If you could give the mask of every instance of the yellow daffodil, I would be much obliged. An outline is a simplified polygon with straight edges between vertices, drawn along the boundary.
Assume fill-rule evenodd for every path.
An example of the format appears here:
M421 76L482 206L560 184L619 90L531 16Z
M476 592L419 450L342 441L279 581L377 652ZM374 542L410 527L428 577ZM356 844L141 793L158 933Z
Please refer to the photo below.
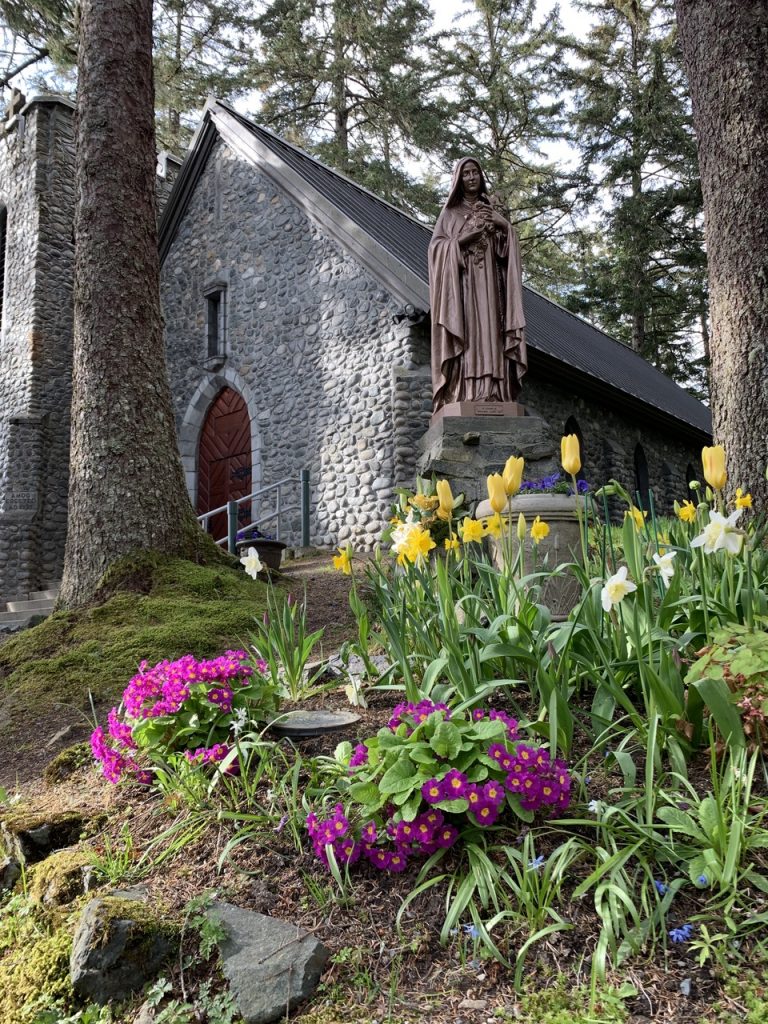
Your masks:
M505 526L505 521L497 511L493 516L489 517L485 520L485 533L496 538L502 537L501 536Z
M415 564L423 564L429 553L436 545L429 532L419 527L417 527L412 530L405 550L405 554L408 559Z
M351 575L351 550L348 546L344 548L339 548L339 554L333 558L333 562L334 568L347 575Z
M581 468L581 461L579 441L577 435L573 434L562 436L561 443L561 462L565 472L572 476L576 476Z
M509 498L514 495L520 490L524 465L524 458L511 456L507 460L502 474L506 493Z
M484 530L482 522L466 516L463 521L460 528L461 536L464 543L475 542L481 541L484 535Z
M647 517L647 513L634 506L630 506L629 510L625 511L625 519L629 516L631 517L634 523L636 530L639 531L643 529L645 518Z
M703 447L702 452L702 461L705 480L715 490L720 490L725 486L727 479L727 473L725 463L725 452L722 444L710 447Z
M752 497L750 493L744 494L742 488L737 488L735 494L735 507L739 509L745 508L752 509Z
M550 526L541 520L540 516L537 515L531 527L531 536L533 540L537 545L550 534Z
M679 508L676 508L677 514L681 521L688 523L692 523L696 520L697 510L695 505L690 500L684 500L682 504Z
M503 478L501 474L496 473L487 476L487 484L489 499L492 508L495 513L500 514L504 509L507 503L507 494Z
M460 546L458 538L454 537L447 537L444 541L444 546L446 550L450 553L457 554L459 550Z
M430 496L421 494L417 494L408 500L410 504L422 511L429 511L437 507L439 503L439 498L436 496Z
M437 516L444 521L450 521L453 513L454 501L449 481L445 480L439 480L436 485L439 507L437 511Z
M520 512L517 525L517 536L518 540L523 541L525 538L527 529L524 515Z

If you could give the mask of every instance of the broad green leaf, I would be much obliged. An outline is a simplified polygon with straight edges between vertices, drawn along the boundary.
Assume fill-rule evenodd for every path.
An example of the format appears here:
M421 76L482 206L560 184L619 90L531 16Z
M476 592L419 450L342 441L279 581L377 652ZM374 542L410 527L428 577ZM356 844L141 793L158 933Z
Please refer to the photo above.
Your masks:
M703 845L708 845L710 840L694 821L689 813L674 807L666 806L659 809L657 813L659 818L664 822L674 831L680 832L693 838Z
M714 798L710 795L703 799L700 803L698 809L698 816L699 822L707 835L716 843L719 838L719 829L720 819L717 804Z
M379 786L372 782L361 782L352 784L349 788L349 793L352 798L358 802L369 805L382 803L383 799Z
M439 757L449 760L456 758L461 749L461 734L457 727L448 721L440 721L430 741L430 745Z
M743 748L745 744L745 739L741 718L731 699L732 695L725 681L709 678L705 678L692 683L708 707L727 747Z
M413 764L404 752L399 758L384 774L379 783L379 788L383 794L392 794L401 793L410 789L417 784L417 778L414 772Z

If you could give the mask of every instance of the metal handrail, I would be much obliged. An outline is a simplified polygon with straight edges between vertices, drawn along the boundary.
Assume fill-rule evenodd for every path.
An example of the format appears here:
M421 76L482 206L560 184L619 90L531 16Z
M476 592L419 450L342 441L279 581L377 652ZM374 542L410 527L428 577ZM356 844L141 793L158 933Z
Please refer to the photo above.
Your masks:
M310 481L308 469L301 469L299 477L286 477L238 499L230 500L224 505L197 516L202 527L215 515L226 512L228 520L228 535L214 542L219 545L226 543L231 554L235 554L238 528L238 506L272 491L276 491L275 502L275 510L248 524L245 529L277 518L276 539L280 540L280 520L282 515L298 510L301 514L301 547L308 547L310 535ZM283 507L281 487L287 484L300 484L300 505Z

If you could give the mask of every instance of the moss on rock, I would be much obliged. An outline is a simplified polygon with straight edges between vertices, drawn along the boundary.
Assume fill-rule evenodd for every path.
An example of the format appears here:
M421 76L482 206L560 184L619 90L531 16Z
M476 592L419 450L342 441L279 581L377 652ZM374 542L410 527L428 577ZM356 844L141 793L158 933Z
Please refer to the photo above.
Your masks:
M16 944L0 960L0 1024L33 1024L41 1006L56 1002L68 1007L72 1004L73 992L69 976L69 961L72 944L71 925L66 921L51 931L28 924L23 929Z
M49 785L54 785L64 781L81 769L91 764L93 760L90 744L86 742L81 742L65 748L58 753L46 766L43 772L44 781Z
M32 868L28 877L30 899L34 903L49 906L62 906L70 903L84 893L86 869L93 864L93 854L83 847L72 847L55 852Z

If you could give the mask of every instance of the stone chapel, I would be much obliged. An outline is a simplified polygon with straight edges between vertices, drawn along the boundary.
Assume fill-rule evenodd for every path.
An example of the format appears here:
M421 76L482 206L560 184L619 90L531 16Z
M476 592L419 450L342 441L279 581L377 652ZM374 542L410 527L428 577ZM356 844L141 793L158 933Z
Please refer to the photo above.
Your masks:
M182 459L191 501L199 514L308 467L312 491L312 543L325 546L348 541L365 548L376 543L398 486L412 486L431 415L427 257L430 229L219 101L210 100L182 166L167 157L160 164L162 295L169 372ZM60 96L40 96L11 111L0 138L0 598L44 588L60 576L66 530L71 360L74 184L73 106ZM599 484L613 476L643 493L652 487L657 505L667 510L674 498L683 498L711 431L710 410L628 348L529 287L524 300L530 366L519 401L544 421L554 443L564 431L581 437L585 477ZM477 435L496 428L477 417Z

